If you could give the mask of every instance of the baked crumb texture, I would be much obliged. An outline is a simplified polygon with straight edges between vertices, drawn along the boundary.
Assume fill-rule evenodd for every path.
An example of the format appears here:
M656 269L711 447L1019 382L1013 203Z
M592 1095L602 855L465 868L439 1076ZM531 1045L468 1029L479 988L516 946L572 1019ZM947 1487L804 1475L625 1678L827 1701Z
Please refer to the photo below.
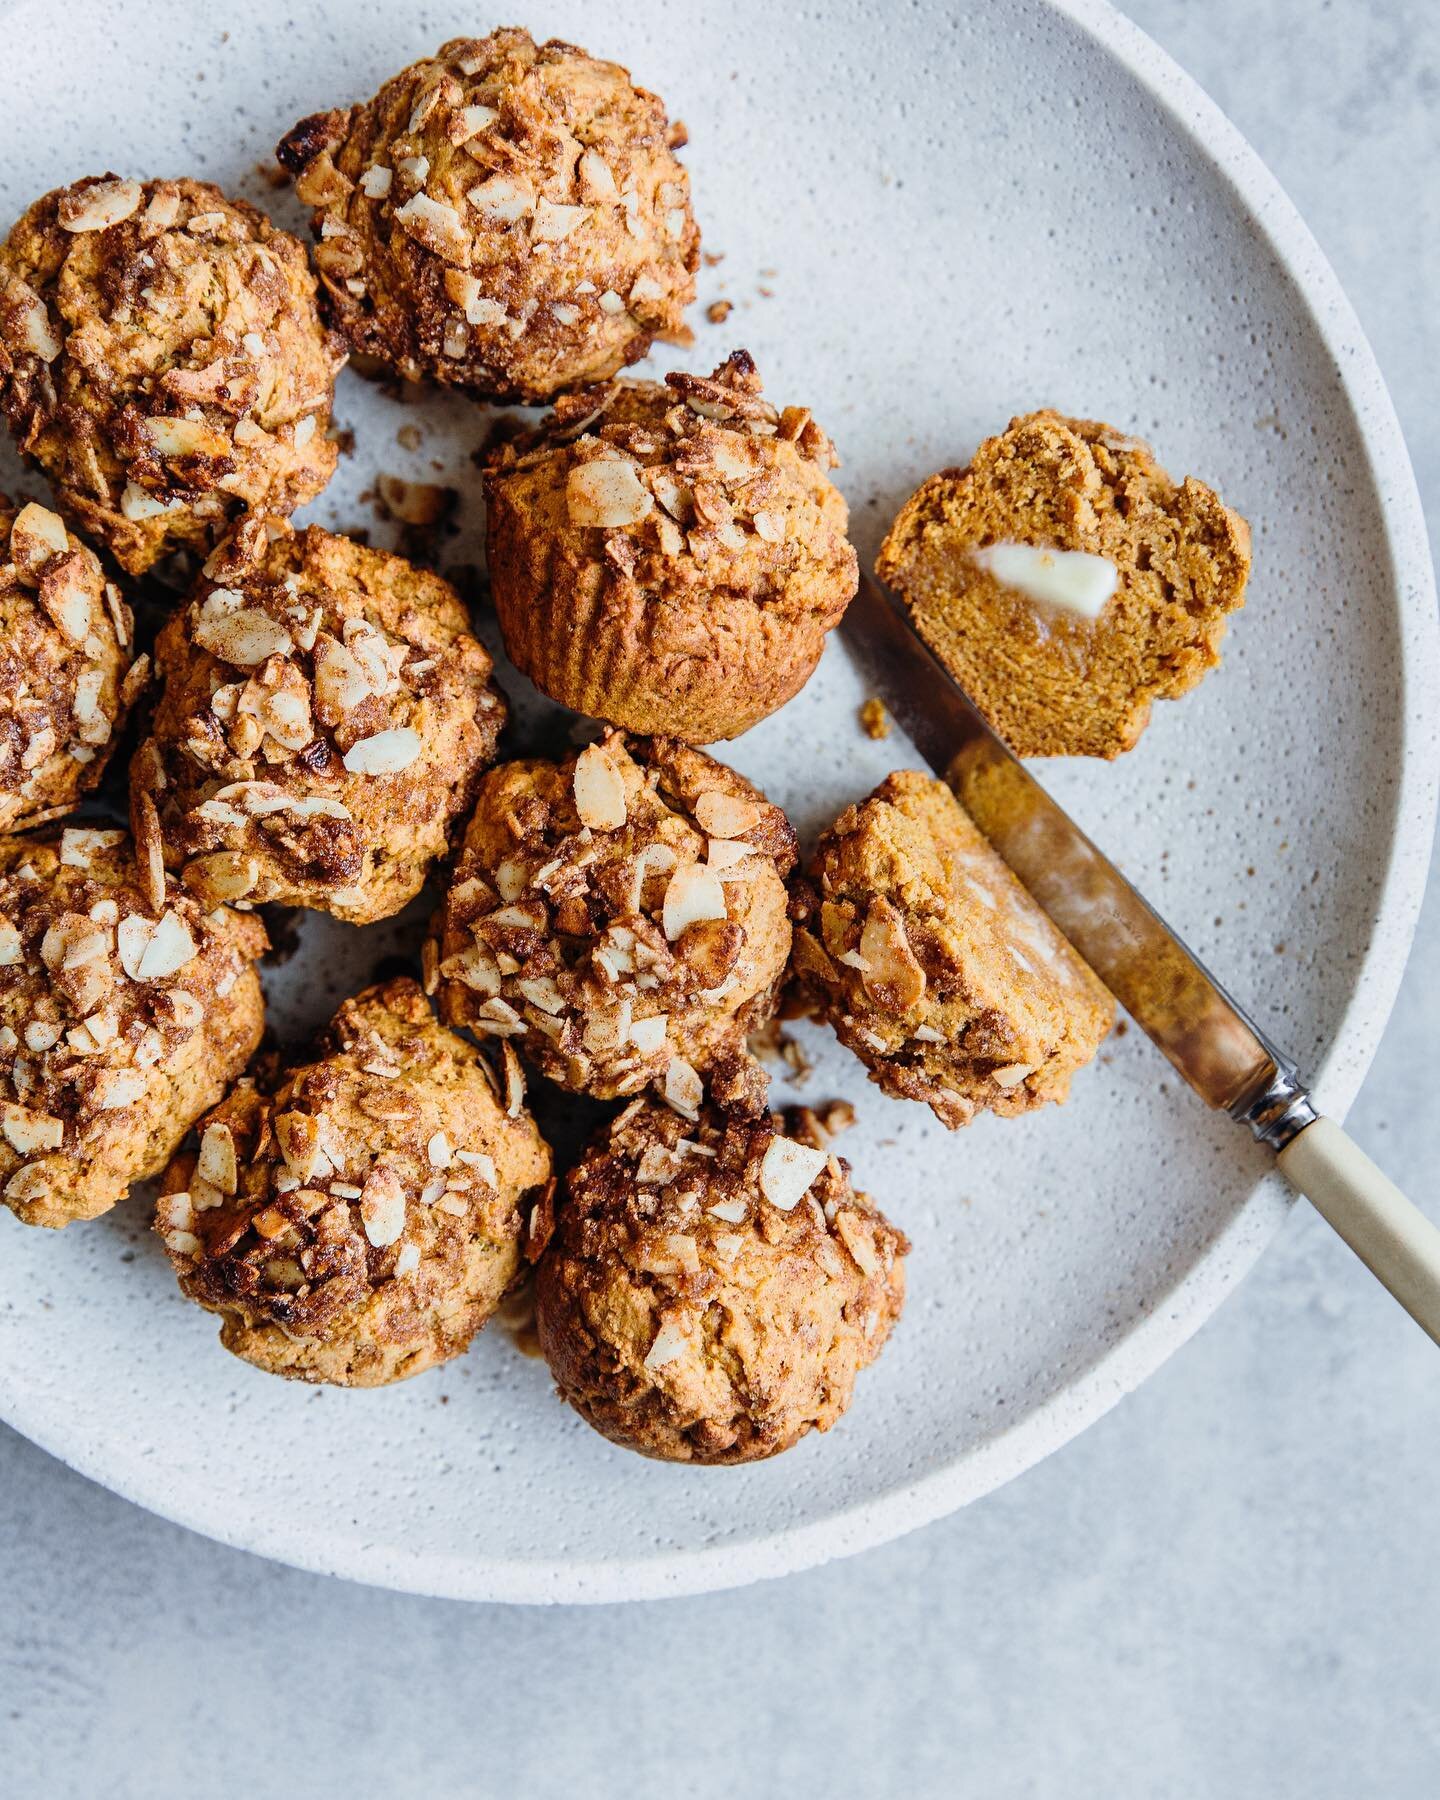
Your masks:
M0 493L0 831L33 826L66 814L101 778L127 709L145 683L150 661L145 656L132 663L133 620L116 584L107 580L93 551L71 532L57 514L31 501L17 509Z
M159 1172L195 1119L219 1098L259 1045L264 1007L255 962L268 943L261 922L221 908L207 911L154 867L137 867L128 836L118 830L68 829L52 837L0 837L0 1191L5 1205L26 1224L56 1227L105 1212L124 1196L131 1183Z
M374 1386L400 1380L462 1353L517 1277L523 1219L550 1175L550 1153L524 1106L518 1069L498 1081L474 1046L439 1025L417 983L397 978L347 1001L332 1020L316 1061L284 1070L273 1089L246 1080L200 1124L199 1152L179 1156L166 1173L155 1219L185 1294L221 1317L221 1343L235 1355L274 1374L346 1386Z
M333 471L338 451L327 435L342 346L319 322L315 285L302 244L245 202L230 200L211 184L187 180L139 182L111 174L53 191L32 205L0 248L0 406L21 449L50 477L59 511L106 548L126 571L138 574L178 545L204 550L233 517L246 509L283 516L322 491Z
M567 1195L554 1220L539 1219L536 1312L539 1341L562 1397L607 1438L655 1458L708 1464L743 1463L783 1452L810 1430L828 1430L850 1403L857 1373L877 1356L903 1306L905 1238L851 1183L848 1165L832 1154L781 1134L767 1112L707 1107L691 1122L653 1099L637 1100L593 1142L569 1177Z
M742 1047L746 1033L772 1017L791 946L785 880L796 864L795 836L784 814L743 778L706 755L672 739L629 740L614 731L560 763L517 760L487 774L425 963L446 1022L516 1044L549 1080L601 1099L632 1095L655 1082L673 1103L692 1115L702 1103L702 1078L719 1056Z
M404 561L320 530L251 520L218 547L188 604L177 609L158 636L155 658L163 686L149 738L131 764L133 825L141 842L157 833L167 863L204 903L299 903L359 924L394 914L418 892L491 760L505 713L488 653L470 633L464 606L447 582Z
M891 774L867 800L846 810L820 840L807 880L797 886L794 967L841 1039L868 1067L872 1081L894 1097L924 1101L950 1129L967 1125L980 1110L1011 1116L1066 1098L1073 1073L1092 1058L1114 1019L1112 998L986 841L944 784L916 772Z
M479 39L456 39L388 81L371 101L305 118L281 142L276 155L295 175L298 198L315 208L316 256L333 321L356 353L407 378L460 386L483 398L536 402L609 375L646 354L655 336L678 333L694 291L700 239L690 208L689 177L672 152L684 144L683 126L669 124L661 100L633 84L627 70L557 40L537 47L526 31L506 28Z
M983 443L968 468L944 470L927 480L902 509L881 548L876 572L903 597L919 631L1018 755L1084 754L1112 758L1135 745L1149 720L1153 700L1182 696L1218 664L1227 615L1241 607L1250 565L1250 528L1193 476L1177 485L1155 461L1149 446L1106 425L1042 411L1012 421L1006 432ZM1105 557L1118 570L1118 588L1096 621L1037 604L973 563L974 550L1011 542Z
M825 472L837 462L829 440L803 407L778 410L765 400L752 358L738 350L709 378L673 373L662 383L618 382L567 398L535 435L501 446L487 471L488 555L496 609L510 658L552 698L583 713L639 732L662 732L700 744L736 736L787 702L804 685L856 589L858 563L846 535L847 505Z

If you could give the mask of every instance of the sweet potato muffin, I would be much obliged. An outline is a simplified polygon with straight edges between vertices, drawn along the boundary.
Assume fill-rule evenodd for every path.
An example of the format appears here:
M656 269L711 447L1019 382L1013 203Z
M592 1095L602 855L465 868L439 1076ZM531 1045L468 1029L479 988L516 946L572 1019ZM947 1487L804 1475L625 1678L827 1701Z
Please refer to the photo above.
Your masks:
M101 778L125 712L146 678L148 658L132 665L133 628L130 610L88 546L67 530L59 515L32 502L17 509L0 493L0 832L36 824L69 811Z
M524 30L505 29L479 39L457 39L393 77L371 101L305 118L281 142L276 155L295 174L298 197L315 208L316 253L333 320L356 353L409 379L438 381L489 399L543 401L570 387L606 377L645 354L654 338L681 329L683 308L694 296L700 237L691 214L688 175L672 154L685 140L657 97L633 85L627 70L556 40L538 47Z
M983 443L968 468L945 470L927 480L902 509L882 547L876 572L903 596L918 630L1014 750L1021 755L1084 754L1112 758L1136 744L1156 701L1189 692L1218 661L1228 614L1241 607L1250 565L1249 527L1193 476L1177 485L1155 461L1149 446L1106 425L1042 411L1012 421L1006 432Z
M794 966L840 1038L867 1065L872 1080L895 1097L924 1101L952 1129L966 1125L983 1109L1009 1117L1066 1097L1073 1073L1092 1058L1114 1019L1112 998L972 823L946 784L915 772L892 773L867 800L846 810L820 840L806 881L797 890Z
M263 1003L255 963L268 941L259 921L222 909L206 910L166 880L158 867L137 867L125 832L70 828L52 837L0 837L0 1193L6 1206L26 1224L56 1227L103 1213L124 1196L130 1183L159 1173L194 1120L216 1101L254 1053L263 1029Z
M855 1192L845 1162L780 1132L767 1113L708 1106L693 1123L653 1100L637 1100L593 1142L573 1172L554 1220L537 1219L536 1319L539 1341L562 1397L605 1437L655 1458L708 1464L743 1463L783 1452L810 1430L829 1430L850 1403L857 1372L876 1358L903 1306L906 1241L864 1195Z
M523 1223L550 1173L550 1152L523 1106L523 1086L513 1062L502 1095L474 1046L438 1025L417 983L400 978L362 993L339 1008L313 1061L284 1071L273 1090L244 1081L201 1124L198 1152L178 1157L166 1174L156 1220L185 1294L221 1317L221 1343L240 1358L277 1375L347 1386L376 1386L405 1378L462 1353L518 1274Z
M487 471L488 553L495 604L509 656L547 695L584 713L638 732L664 732L699 744L736 736L785 703L805 684L857 587L857 558L846 536L847 504L825 474L837 462L829 441L803 407L778 411L766 401L749 353L737 351L710 378L671 373L662 384L625 381L568 398L536 434L501 447Z
M506 709L490 679L492 659L468 630L465 607L447 582L404 561L313 527L297 532L284 523L248 521L212 555L189 603L171 617L156 640L157 669L164 684L149 738L131 764L134 824L140 839L158 830L166 863L202 901L250 906L273 900L316 908L360 924L398 912L419 890L493 754Z
M32 205L0 247L0 403L21 450L51 478L58 508L136 574L178 545L203 548L243 509L286 515L320 492L333 472L338 451L327 436L334 383L344 352L318 318L315 283L302 245L245 202L230 200L211 184L188 180L143 182L106 175L53 191Z
M700 1074L772 1015L790 947L785 881L795 862L795 836L783 813L742 777L698 751L666 738L630 742L611 732L559 764L531 759L501 765L483 779L476 808L426 960L428 980L439 985L441 1015L450 1023L514 1041L542 1073L564 1087L603 1099L636 1093L652 1081L690 1111L699 1104Z

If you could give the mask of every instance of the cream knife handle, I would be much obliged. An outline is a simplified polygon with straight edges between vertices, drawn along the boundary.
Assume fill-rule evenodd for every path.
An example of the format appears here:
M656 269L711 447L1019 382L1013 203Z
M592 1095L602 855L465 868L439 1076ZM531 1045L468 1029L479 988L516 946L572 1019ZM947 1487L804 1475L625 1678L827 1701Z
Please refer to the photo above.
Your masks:
M1406 1197L1333 1120L1322 1116L1302 1130L1277 1156L1280 1169L1434 1341L1440 1344L1440 1228Z

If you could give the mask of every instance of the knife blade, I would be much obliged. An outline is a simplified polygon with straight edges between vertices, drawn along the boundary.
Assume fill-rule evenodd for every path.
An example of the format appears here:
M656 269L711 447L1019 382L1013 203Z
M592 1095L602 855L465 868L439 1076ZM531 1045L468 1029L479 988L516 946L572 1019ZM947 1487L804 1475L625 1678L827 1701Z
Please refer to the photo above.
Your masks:
M1440 1230L1408 1200L1333 1121L1318 1116L1297 1069L1173 930L1017 759L912 627L899 602L868 575L842 622L841 635L870 687L936 774L946 781L989 842L1137 1024L1202 1100L1248 1126L1258 1140L1276 1151L1281 1168L1436 1342L1440 1344Z

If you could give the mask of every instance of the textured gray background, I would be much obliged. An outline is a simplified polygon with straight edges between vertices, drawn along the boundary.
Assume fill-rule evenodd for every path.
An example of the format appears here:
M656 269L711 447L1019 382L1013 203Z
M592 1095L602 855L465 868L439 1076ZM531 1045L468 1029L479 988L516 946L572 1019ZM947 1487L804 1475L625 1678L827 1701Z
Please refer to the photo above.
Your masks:
M210 1544L115 1500L0 1429L0 1790L34 1796L428 1792L612 1795L884 1794L1256 1800L1421 1800L1440 1792L1440 1366L1431 1347L1303 1210L1235 1298L1158 1377L1059 1456L969 1511L869 1556L745 1592L633 1608L532 1612L414 1600L307 1577ZM1128 10L1204 84L1276 170L1336 265L1390 379L1426 496L1440 497L1440 437L1432 379L1440 357L1440 17L1428 0L1132 0ZM1427 1049L1440 1036L1440 901L1432 898L1393 1024L1351 1123L1357 1134L1423 1203L1433 1198L1440 1125Z

